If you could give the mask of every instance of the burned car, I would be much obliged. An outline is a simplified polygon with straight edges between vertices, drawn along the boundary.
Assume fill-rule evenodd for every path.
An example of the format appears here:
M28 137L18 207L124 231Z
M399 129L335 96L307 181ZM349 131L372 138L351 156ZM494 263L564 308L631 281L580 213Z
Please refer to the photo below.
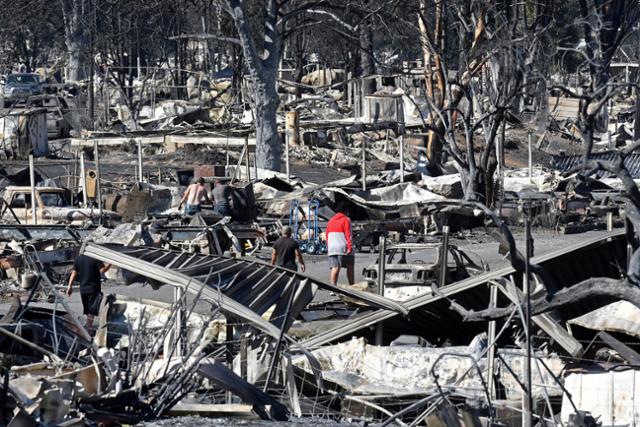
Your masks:
M105 220L115 222L121 219L120 215L112 211L87 208L79 208L69 205L65 189L53 187L35 187L36 205L36 219L38 224L77 224L95 221L101 217ZM7 186L4 192L2 206L0 210L0 220L7 222L33 223L33 212L31 200L31 188L27 186Z
M437 286L441 280L440 272L442 261L442 243L401 243L388 246L386 250L386 260L384 268L384 296L391 299L402 301L420 294L431 291L432 286ZM448 245L446 261L447 267L444 284L453 283L488 270L487 264L480 260L474 261L469 255L454 245ZM379 266L377 262L362 269L365 280L375 287L378 282ZM420 257L409 262L406 256L412 252L417 252Z
M20 102L26 102L29 97L36 95L40 95L42 92L42 86L39 74L27 73L8 74L3 91L3 107L7 108Z

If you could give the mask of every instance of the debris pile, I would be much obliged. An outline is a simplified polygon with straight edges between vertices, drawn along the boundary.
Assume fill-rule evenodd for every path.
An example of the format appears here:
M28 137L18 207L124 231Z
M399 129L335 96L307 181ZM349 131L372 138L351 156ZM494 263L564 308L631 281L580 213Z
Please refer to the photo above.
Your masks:
M122 425L181 415L224 416L231 414L277 421L313 417L404 425L593 425L598 417L606 424L633 423L636 366L640 363L638 276L630 190L640 178L629 125L616 122L616 134L593 133L599 152L573 155L585 134L578 119L563 118L552 104L542 126L525 113L505 112L498 143L484 126L456 122L435 142L430 103L405 84L381 85L369 95L349 93L363 80L347 78L342 70L312 71L296 83L281 79L278 88L284 110L277 113L277 130L284 135L283 173L259 168L260 143L251 106L237 103L233 77L183 70L187 79L180 92L170 70L155 69L154 73L122 74L131 84L124 90L113 76L99 76L101 120L90 130L68 115L63 103L71 99L62 90L54 106L42 104L56 133L48 143L16 140L0 169L0 425ZM105 290L95 299L71 291L79 259L97 263ZM336 256L330 242L329 222L338 215L348 215L347 250ZM278 264L281 238L291 238L292 264ZM595 398L603 389L629 402L624 408L613 399ZM461 135L476 143L463 154ZM561 113L579 106L560 100ZM346 268L348 285L333 277ZM448 146L433 154L436 142ZM347 261L354 253L357 271Z

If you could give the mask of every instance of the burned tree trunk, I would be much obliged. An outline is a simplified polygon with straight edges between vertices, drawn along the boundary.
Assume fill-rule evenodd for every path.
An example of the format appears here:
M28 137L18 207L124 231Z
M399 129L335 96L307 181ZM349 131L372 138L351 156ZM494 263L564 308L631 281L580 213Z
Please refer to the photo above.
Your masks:
M430 113L427 119L428 124L437 128L441 134L446 126L443 119L435 113L434 109L443 110L445 96L445 79L442 67L441 51L444 44L443 30L444 0L434 0L434 14L433 35L430 31L427 19L428 4L427 0L420 0L419 25L421 46L423 54L423 64L425 79L426 95L432 106ZM427 154L428 166L434 173L438 172L443 143L439 133L430 130L427 145Z
M267 71L263 71L261 81L253 81L255 103L256 137L256 157L259 167L271 170L280 171L282 152L282 144L278 133L276 119L276 114L278 106L278 97L276 89L276 77L277 71L274 69L270 75Z
M360 29L361 58L360 60L361 70L360 77L363 78L362 83L362 95L369 95L375 92L375 81L369 77L375 74L375 65L373 55L373 34L371 28L368 24L364 23Z
M271 170L279 171L281 166L282 145L277 132L276 115L279 101L276 88L277 78L277 69L280 57L280 34L277 29L278 3L274 0L269 0L266 10L266 16L263 46L263 53L259 55L246 15L245 4L244 0L228 0L228 9L234 21L244 56L245 64L250 76L250 84L253 91L255 106L256 136L256 158L258 167Z
M66 44L68 61L67 68L67 80L74 81L84 80L87 76L86 63L87 55L86 51L89 39L88 26L85 20L90 15L89 11L90 3L82 0L60 0L64 21L65 43Z
M301 31L297 31L290 42L293 57L295 61L295 67L293 77L295 83L300 84L304 75L305 55L305 50L306 40L305 33ZM295 99L302 99L302 86L298 85L295 88ZM296 27L303 24L302 20L298 17L293 21Z

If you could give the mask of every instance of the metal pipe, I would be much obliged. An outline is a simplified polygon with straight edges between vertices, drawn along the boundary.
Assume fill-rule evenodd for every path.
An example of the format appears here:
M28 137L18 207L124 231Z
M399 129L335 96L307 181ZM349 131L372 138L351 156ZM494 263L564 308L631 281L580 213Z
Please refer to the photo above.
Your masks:
M34 161L33 154L29 154L29 166L30 180L31 198L32 218L32 222L35 226L37 223L37 203L35 187L35 178Z
M449 230L450 230L448 225L444 225L442 229L442 240L440 262L439 281L438 285L441 289L446 285L448 269L447 270L448 258L448 252Z
M226 161L225 174L226 176L229 172L230 162L229 143L229 136L228 131L227 129L226 140Z
M489 321L487 336L488 334L488 341L490 344L487 357L487 384L492 400L496 397L494 380L495 360L495 345L494 345L496 333L496 320ZM489 308L495 308L497 305L498 289L495 284L490 284L490 297Z
M251 182L251 177L249 161L249 152L248 135L246 135L245 138L245 162L246 166L247 182Z
M530 280L531 233L530 205L525 205L525 244L526 248L525 263L525 268L523 284L523 290L525 298L525 311L524 309L526 357L524 361L525 385L525 393L523 405L522 423L523 427L532 427L532 411L533 407L532 390L531 361L531 303Z
M76 148L74 159L73 168L73 175L69 172L67 176L67 188L73 193L73 189L77 189L78 171L78 156L79 150L80 149ZM73 186L72 188L71 182L72 176L73 178Z
M253 156L254 164L254 175L255 179L258 179L258 172L257 157L257 153L254 152Z
M367 190L366 179L366 138L362 140L362 190L365 191Z
M285 170L287 178L288 180L290 177L290 164L289 151L290 137L288 133L285 133Z
M143 180L143 169L142 148L142 143L140 139L139 138L137 142L138 160L138 182L142 182Z
M99 219L99 224L102 225L102 196L100 175L100 167L99 150L98 143L97 139L94 143L94 156L96 176L97 194L98 201Z
M532 134L528 132L528 166L529 172L528 172L530 181L532 178Z
M497 165L496 172L497 176L500 177L502 171L502 167L501 160L502 162L501 153L501 147L503 143L504 134L500 134L502 135L496 139L496 161Z
M384 285L386 270L386 239L384 235L381 235L379 239L379 244L378 248L379 252L378 273L378 295L384 296L385 290L385 283ZM379 346L383 344L383 334L384 334L382 321L376 324L375 335L375 344Z
M182 357L183 353L183 342L182 338L183 326L183 316L182 301L184 292L183 288L177 286L173 288L174 307L177 307L176 312L176 316L174 326L175 330L174 335L174 339L177 357Z
M101 89L103 99L104 121L106 127L109 122L109 116L110 110L109 112L110 102L109 98L110 96L110 91L108 85L105 83L109 80L105 78L102 82ZM110 73L108 65L105 72L105 76L109 76Z
M88 203L87 195L86 180L86 176L85 161L84 152L80 152L80 176L81 186L83 198L83 207L87 207Z
M404 144L403 135L399 135L399 145L400 165L400 182L404 184Z

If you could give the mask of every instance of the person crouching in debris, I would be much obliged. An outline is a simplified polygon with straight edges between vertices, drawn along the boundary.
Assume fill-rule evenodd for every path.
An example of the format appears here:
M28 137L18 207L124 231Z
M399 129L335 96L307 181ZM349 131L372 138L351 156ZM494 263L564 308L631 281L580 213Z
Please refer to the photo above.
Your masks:
M336 213L329 221L326 228L327 251L329 258L331 271L330 276L331 284L337 285L339 275L341 268L347 268L347 278L349 285L353 285L354 281L354 271L355 257L353 251L352 242L351 221L349 217L349 209L347 203L341 202L336 209Z
M212 197L214 201L214 212L215 212L223 216L233 216L231 205L231 193L232 191L230 186L222 183L220 180L216 180L214 184L214 188L212 191Z
M271 258L271 264L283 267L292 270L297 271L296 258L300 266L301 271L305 273L305 264L297 241L292 238L292 230L290 226L285 226L282 232L282 236L274 243Z
M73 292L73 283L78 279L83 307L83 311L86 317L86 327L88 332L92 334L93 328L93 320L98 314L102 298L101 285L101 275L110 269L111 265L89 257L84 255L80 255L75 259L73 268L70 275L67 290L67 295L71 296Z
M200 177L196 182L190 185L185 192L177 209L181 209L184 203L186 202L184 214L187 215L195 215L196 213L201 211L201 202L203 198L208 203L212 203L208 196L206 187L204 185L205 182L203 177Z

